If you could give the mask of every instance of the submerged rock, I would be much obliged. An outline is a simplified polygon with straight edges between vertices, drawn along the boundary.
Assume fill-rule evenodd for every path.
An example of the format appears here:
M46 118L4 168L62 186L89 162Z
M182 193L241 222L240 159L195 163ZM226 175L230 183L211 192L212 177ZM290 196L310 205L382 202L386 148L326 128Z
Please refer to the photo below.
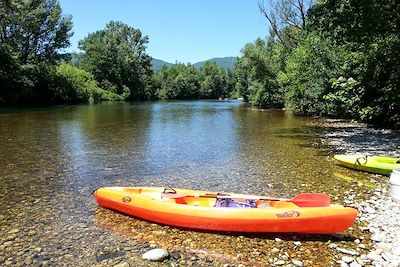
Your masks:
M142 258L146 260L155 261L161 261L167 258L169 255L168 251L164 250L165 249L161 249L157 248L159 249L153 249L149 251L148 251L142 255Z
M292 260L292 264L297 267L303 267L304 265L302 261L298 260L294 260L296 259Z

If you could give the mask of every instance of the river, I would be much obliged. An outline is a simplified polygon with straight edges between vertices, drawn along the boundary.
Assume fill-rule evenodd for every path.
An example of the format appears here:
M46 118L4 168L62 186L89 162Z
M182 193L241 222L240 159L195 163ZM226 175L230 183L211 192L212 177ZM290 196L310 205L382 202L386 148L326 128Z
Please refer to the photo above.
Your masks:
M358 229L359 223L341 236L257 235L234 235L187 231L148 223L99 207L90 192L101 186L166 186L290 197L301 192L319 192L329 194L334 201L341 204L348 193L363 201L363 192L376 185L373 176L344 169L336 165L332 157L336 150L323 143L319 137L325 128L315 119L295 116L282 110L257 110L238 101L173 101L169 102L110 103L42 108L10 109L0 111L0 265L20 266L25 265L46 266L111 266L122 262L132 266L150 264L140 260L140 254L152 247L162 247L170 250L171 258L163 264L217 265L221 263L267 265L282 259L299 259L306 265L333 265L338 257L329 246L332 242L348 248L354 247L354 239L369 237Z

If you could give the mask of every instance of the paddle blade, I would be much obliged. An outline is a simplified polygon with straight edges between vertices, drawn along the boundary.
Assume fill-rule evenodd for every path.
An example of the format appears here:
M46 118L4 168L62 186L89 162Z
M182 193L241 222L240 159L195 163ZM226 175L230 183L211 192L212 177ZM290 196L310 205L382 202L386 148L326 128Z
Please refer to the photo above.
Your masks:
M289 201L295 203L297 206L302 207L326 207L330 205L330 199L329 195L325 194L317 193L304 193L297 195Z

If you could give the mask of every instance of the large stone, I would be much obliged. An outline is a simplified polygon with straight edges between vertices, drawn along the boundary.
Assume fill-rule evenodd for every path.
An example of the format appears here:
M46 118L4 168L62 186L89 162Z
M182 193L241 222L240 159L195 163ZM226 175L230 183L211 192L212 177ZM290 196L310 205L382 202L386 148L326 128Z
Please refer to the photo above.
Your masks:
M8 234L14 234L19 232L19 229L13 229L9 231L8 230Z
M152 261L161 261L167 258L169 255L168 251L164 250L165 249L161 249L157 248L159 249L153 249L143 254L142 257L144 259Z
M114 267L129 267L129 264L127 262L124 262L114 265Z
M346 263L350 263L354 261L354 258L349 256L344 256L340 259Z
M355 256L359 254L358 252L342 248L338 247L336 249L341 252L345 254L346 254L350 255Z
M376 210L369 206L368 205L365 209L365 212L371 214L377 213L376 212Z
M279 260L275 262L274 265L279 266L285 265L285 261L283 260Z
M302 261L298 260L294 260L296 259L292 260L292 264L297 267L303 267L304 265Z
M381 256L377 253L373 251L371 252L367 255L367 258L372 261L376 261L379 262L383 260Z
M350 265L350 267L361 267L363 266L358 263L354 261L354 263L353 261Z

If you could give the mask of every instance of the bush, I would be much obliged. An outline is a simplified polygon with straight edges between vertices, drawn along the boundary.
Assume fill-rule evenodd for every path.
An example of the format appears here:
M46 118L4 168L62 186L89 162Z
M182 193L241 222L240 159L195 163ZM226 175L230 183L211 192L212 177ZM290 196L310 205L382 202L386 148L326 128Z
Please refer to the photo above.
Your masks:
M78 103L89 102L98 102L102 100L123 100L122 97L114 93L106 91L98 87L91 73L84 70L78 68L70 64L66 63L61 63L57 68L56 79L55 77L53 88L54 86L54 92L55 98L57 102L74 102Z

